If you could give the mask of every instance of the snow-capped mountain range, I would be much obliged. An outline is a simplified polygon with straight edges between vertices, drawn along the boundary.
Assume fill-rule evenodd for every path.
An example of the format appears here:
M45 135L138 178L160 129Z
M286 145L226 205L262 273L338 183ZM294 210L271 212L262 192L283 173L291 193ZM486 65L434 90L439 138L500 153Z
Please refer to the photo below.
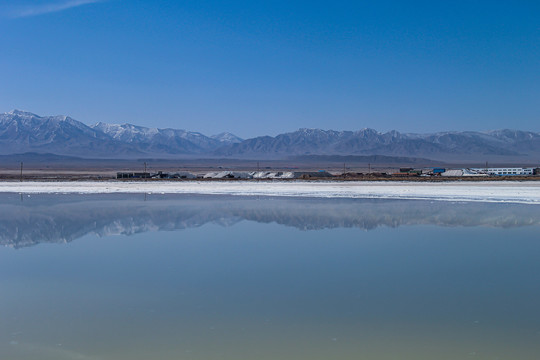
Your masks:
M401 133L397 131L381 132L371 129L364 129L356 131L342 131L311 129L304 129L275 136L263 136L244 140L230 133L226 133L210 136L184 130L149 128L128 124L123 125L99 123L90 126L66 116L40 116L27 112L16 110L0 115L0 155L18 154L29 152L76 156L88 158L194 157L205 158L281 159L293 156L312 155L378 155L418 157L448 161L516 161L540 162L540 133L514 130L500 130L485 132L443 132L428 134Z
M232 144L243 140L232 134L224 133L210 137L197 132L173 129L165 129L149 128L128 124L108 124L100 122L89 126L66 116L49 116L43 117L27 112L15 110L0 115L0 154L9 154L29 152L48 153L86 157L97 157L124 158L148 156L198 155L208 153L222 146Z

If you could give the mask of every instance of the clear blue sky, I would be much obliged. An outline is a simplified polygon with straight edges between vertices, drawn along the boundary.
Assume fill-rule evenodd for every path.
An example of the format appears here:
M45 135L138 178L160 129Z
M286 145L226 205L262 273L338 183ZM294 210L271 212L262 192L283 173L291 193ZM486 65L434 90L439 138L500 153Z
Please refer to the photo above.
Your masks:
M0 0L0 113L16 108L44 115L65 114L87 123L99 121L196 130L208 134L230 131L244 137L292 131L301 127L353 130L368 127L383 131L426 132L446 130L484 130L506 128L540 131L540 1L265 1L205 0L189 1L93 0L10 1Z

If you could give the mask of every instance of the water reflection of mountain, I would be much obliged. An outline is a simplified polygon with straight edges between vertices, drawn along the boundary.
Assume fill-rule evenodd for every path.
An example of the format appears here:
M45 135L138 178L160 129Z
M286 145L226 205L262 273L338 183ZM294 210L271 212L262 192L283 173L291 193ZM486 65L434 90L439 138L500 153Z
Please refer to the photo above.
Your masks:
M43 243L61 243L71 241L90 233L102 236L117 234L127 235L149 231L169 231L197 227L210 223L228 226L242 220L255 221L261 223L276 223L304 230L349 227L354 227L368 230L381 226L398 227L396 226L425 224L443 226L469 226L516 227L540 224L540 207L533 205L474 203L458 203L400 200L320 199L267 198L263 199L235 197L173 196L150 196L145 200L143 195L90 196L74 195L44 195L20 198L12 195L0 195L0 244L17 248Z

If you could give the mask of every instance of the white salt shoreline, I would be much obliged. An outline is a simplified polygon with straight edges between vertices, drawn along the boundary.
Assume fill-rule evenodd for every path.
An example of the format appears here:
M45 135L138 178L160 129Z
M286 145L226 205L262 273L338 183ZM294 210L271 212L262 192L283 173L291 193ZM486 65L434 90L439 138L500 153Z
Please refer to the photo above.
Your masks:
M288 181L228 181L147 181L87 181L65 182L32 182L0 182L0 193L49 194L103 194L126 193L169 194L187 194L298 197L340 198L414 199L448 201L505 202L513 203L540 204L540 182L520 182L516 181L500 182L446 182L442 183L396 182L374 182Z

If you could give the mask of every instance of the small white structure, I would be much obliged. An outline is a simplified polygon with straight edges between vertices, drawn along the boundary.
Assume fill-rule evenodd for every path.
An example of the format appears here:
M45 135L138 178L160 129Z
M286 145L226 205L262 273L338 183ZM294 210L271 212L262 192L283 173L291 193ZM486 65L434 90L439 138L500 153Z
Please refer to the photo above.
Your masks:
M221 172L214 172L208 173L203 176L203 178L218 179L250 179L254 177L250 174L252 173L244 172L223 171Z
M455 169L453 170L447 170L441 174L441 176L452 177L460 177L465 176L470 177L468 176L475 177L484 176L488 176L485 172L481 172L476 169Z
M441 173L441 176L450 177L458 177L463 176L463 170L459 169L455 169L457 170L446 170L445 172Z
M181 171L182 172L178 172L170 174L169 173L169 178L176 179L194 179L198 177L194 174L189 172Z
M294 178L294 173L292 172L254 172L252 173L251 173L254 179L290 179Z

